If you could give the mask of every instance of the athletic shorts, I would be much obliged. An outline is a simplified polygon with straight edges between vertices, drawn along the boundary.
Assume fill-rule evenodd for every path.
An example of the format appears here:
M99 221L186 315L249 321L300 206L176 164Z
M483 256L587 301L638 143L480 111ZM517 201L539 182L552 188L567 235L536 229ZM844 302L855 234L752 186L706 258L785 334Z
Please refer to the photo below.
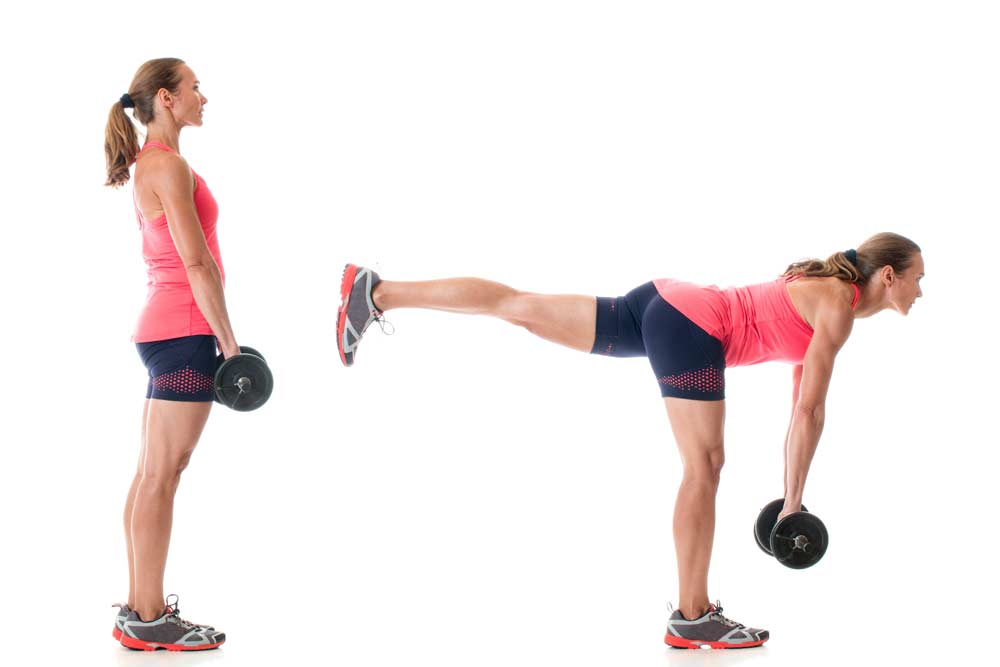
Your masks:
M209 402L214 400L214 380L217 363L216 338L210 335L195 335L183 337L135 344L149 375L146 398L175 401L196 402Z
M618 357L647 357L660 387L662 396L708 401L725 400L724 388L725 353L722 342L707 333L661 297L653 283L649 282L618 298L597 297L596 334L592 353Z

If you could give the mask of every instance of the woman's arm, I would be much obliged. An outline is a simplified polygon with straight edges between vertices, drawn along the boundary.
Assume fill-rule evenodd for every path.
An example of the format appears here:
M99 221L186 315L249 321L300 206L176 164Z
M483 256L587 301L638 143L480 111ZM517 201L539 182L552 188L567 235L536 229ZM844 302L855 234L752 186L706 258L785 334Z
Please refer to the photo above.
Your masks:
M190 168L180 155L163 155L151 174L153 191L159 199L167 220L169 230L179 255L186 268L188 278L196 304L205 317L217 339L221 350L226 358L239 353L226 308L221 273L209 249L199 220L194 202L194 185Z
M786 451L785 506L779 518L793 512L800 511L803 491L809 468L823 429L825 418L825 401L833 369L835 356L849 337L854 322L853 313L848 305L839 301L832 301L827 304L822 304L816 313L814 333L803 361L799 396L793 412Z
M788 487L787 489L788 466L788 449L796 408L798 403L800 386L803 366L800 364L793 367L793 380L792 407L791 416L788 428L786 432L786 439L784 443L784 457L785 465L783 478L785 482L785 488L783 497L787 497Z

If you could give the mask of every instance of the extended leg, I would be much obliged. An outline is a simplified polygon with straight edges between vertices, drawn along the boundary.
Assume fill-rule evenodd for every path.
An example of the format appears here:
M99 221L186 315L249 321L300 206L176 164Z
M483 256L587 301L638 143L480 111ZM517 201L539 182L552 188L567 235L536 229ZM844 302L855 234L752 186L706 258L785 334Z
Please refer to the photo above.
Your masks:
M419 282L382 281L377 284L372 293L374 304L382 311L400 308L422 308L469 314L489 315L523 327L532 333L550 341L589 353L593 347L596 319L596 298L591 296L569 295L546 295L520 291L502 284L478 278L453 278Z

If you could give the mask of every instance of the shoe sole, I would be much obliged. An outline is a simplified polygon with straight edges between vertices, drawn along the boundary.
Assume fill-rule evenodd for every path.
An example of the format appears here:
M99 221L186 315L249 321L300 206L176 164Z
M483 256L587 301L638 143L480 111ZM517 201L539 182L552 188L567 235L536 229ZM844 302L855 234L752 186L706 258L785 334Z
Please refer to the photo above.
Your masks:
M122 635L120 641L121 645L127 648L134 650L153 651L162 649L169 651L194 651L215 649L221 646L225 642L220 642L213 644L194 646L189 646L170 644L166 644L151 642L146 642L130 637L126 635Z
M113 631L112 635L115 641L120 642L122 636L122 632L117 627L113 629Z
M701 640L690 640L667 634L664 639L665 643L675 648L684 649L700 649L706 646L713 649L736 649L757 647L763 645L769 638L753 642L749 642L738 644L733 644L722 642L713 642Z
M348 301L351 293L356 276L358 267L352 264L346 264L344 271L341 286L341 303L338 309L337 324L337 347L341 360L345 367L350 365L347 360L343 347L343 338L346 322Z

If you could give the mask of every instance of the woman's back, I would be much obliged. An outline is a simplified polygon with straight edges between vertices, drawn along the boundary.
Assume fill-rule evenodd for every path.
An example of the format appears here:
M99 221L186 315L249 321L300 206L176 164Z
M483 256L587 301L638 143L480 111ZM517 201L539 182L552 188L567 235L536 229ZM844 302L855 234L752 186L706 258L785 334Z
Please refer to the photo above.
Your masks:
M820 301L836 297L837 283L855 294L851 307L856 304L858 292L837 278L804 278L783 276L772 281L744 286L721 289L714 285L704 286L667 279L653 281L664 299L707 333L723 343L727 367L757 364L767 361L780 361L796 364L801 363L813 334L812 315Z

